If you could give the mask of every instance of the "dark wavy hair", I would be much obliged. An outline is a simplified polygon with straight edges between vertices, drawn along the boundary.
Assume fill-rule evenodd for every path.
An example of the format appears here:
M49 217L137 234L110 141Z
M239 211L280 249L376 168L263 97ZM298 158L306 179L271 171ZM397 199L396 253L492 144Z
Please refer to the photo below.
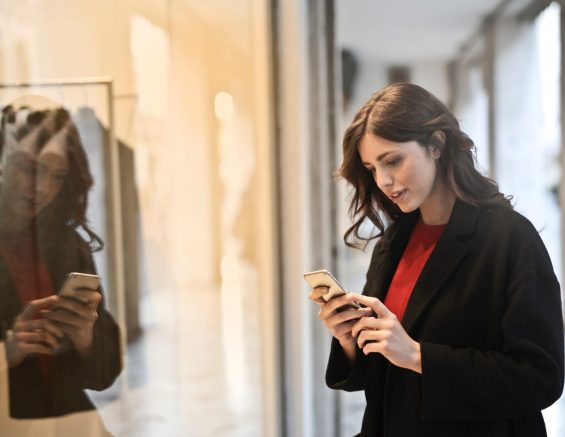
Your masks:
M338 173L352 185L353 191L348 210L354 224L344 233L344 241L349 247L364 248L372 240L382 235L385 228L382 215L390 222L398 221L404 213L378 188L371 173L362 164L358 149L359 144L364 135L372 134L388 140L401 143L415 141L428 150L438 147L442 154L437 162L438 174L457 198L470 204L482 207L497 207L512 208L511 197L501 193L495 181L482 175L476 168L475 144L460 128L457 119L441 101L420 86L407 83L395 83L384 88L374 94L359 110L345 133L343 141L343 161ZM360 229L365 219L369 219L379 231L369 236L361 236Z
M46 248L57 244L57 239L68 229L80 231L87 236L89 249L93 252L100 250L104 247L103 241L89 226L86 215L88 204L88 196L94 182L88 163L87 157L78 131L68 111L61 107L52 109L32 111L28 108L15 109L10 105L3 108L0 126L0 157L3 151L5 136L9 130L16 141L20 141L33 131L39 129L37 137L37 146L39 150L47 144L52 137L63 131L69 165L69 172L64 181L60 191L54 200L41 211L35 219L37 228L42 231L40 241Z

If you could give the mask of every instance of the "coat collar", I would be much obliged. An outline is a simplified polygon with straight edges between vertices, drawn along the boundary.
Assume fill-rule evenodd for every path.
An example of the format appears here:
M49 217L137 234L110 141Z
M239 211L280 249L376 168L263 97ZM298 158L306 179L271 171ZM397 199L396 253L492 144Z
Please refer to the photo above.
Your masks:
M422 271L413 291L407 306L402 323L407 332L411 331L427 307L435 298L444 282L463 259L468 251L468 237L473 235L475 231L479 208L456 199L449 221L435 248ZM379 268L375 275L371 294L383 300L385 296L400 259L408 242L413 228L419 217L419 211L405 215L397 224L397 228L385 240L381 246L379 257L382 257Z

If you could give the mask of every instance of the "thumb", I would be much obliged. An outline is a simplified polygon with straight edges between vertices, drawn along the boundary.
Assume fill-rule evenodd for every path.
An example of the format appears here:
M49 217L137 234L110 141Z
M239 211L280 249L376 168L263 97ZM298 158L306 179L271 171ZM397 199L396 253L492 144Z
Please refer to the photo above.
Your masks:
M19 318L25 320L31 320L35 318L39 310L52 306L57 300L57 296L53 295L45 298L34 300L29 302L22 312Z
M377 298L367 296L363 295L358 295L356 301L361 304L362 304L370 308L377 314L379 318L386 318L390 317L393 313Z

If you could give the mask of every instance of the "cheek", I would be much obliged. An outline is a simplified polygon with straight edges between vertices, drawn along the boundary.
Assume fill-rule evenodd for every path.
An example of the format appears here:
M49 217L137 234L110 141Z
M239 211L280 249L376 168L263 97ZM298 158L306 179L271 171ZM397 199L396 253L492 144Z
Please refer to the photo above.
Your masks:
M431 160L428 164L427 172L428 182L433 185L435 182L437 175L437 169L436 162L435 160Z
M425 163L417 164L413 162L407 164L403 170L403 183L413 190L424 191L428 192L432 189L436 175L436 167L434 161L425 161Z
M50 192L48 197L50 201L54 200L59 195L62 190L63 186L63 183L54 181L52 184Z
M14 195L23 194L24 192L32 190L34 183L33 177L26 173L21 171L14 170L5 172L3 179L3 191L7 195Z
M421 168L412 161L408 161L402 168L401 172L398 176L399 181L408 188L414 189L418 188L421 180Z

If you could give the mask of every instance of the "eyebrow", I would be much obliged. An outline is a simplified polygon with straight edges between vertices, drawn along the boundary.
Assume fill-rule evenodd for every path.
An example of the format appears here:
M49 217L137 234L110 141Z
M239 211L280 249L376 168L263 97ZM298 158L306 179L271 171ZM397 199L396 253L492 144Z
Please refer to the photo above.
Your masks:
M383 159L388 155L392 153L394 153L397 151L388 151L381 154L376 157L376 161L379 162ZM362 164L365 165L373 165L370 163L362 161Z
M58 173L63 173L67 174L69 173L69 169L67 168L58 168L53 170ZM41 168L44 169L49 167L44 164L42 164L38 162L36 162L36 165Z

